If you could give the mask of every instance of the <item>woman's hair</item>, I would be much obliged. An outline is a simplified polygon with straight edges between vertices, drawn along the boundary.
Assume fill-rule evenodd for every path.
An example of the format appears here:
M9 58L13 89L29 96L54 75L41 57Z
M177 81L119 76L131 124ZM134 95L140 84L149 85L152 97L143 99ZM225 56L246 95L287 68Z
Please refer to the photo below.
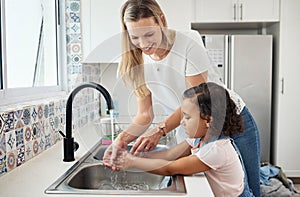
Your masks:
M191 99L195 104L198 108L200 112L200 118L207 120L210 124L209 132L210 130L210 136L218 137L221 133L226 136L229 136L234 134L243 132L243 120L241 115L237 113L237 109L235 104L232 99L231 99L227 90L221 86L216 84L217 83L210 82L206 83L203 83L197 86L188 89L184 92L183 97L185 99Z
M153 17L155 21L162 29L163 35L163 39L167 39L168 42L168 37L165 33L165 29L167 26L167 22L161 18L164 14L157 2L154 0L127 0L124 4L121 9L122 36L122 57L118 68L118 72L121 76L126 85L134 89L144 85L144 74L142 53L141 49L134 46L131 41L127 31L126 22L136 22L140 20L140 19Z

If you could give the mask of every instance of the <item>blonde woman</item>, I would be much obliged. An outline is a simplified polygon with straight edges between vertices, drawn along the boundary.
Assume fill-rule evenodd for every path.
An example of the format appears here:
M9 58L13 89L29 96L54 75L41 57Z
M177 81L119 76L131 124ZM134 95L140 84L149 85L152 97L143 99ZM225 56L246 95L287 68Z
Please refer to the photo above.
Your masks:
M121 8L121 19L123 31L122 38L122 55L118 70L124 82L134 90L136 96L138 109L136 116L132 119L132 124L117 137L115 144L118 147L125 148L127 144L136 139L136 141L131 151L133 153L153 150L161 137L176 128L176 135L178 143L182 142L186 137L185 133L180 126L181 114L181 96L185 89L210 81L221 83L214 76L211 63L204 47L200 34L195 31L177 31L168 28L166 17L158 4L155 0L127 0ZM230 90L230 94L236 105L238 113L242 115L244 119L244 129L243 133L231 136L234 140L240 151L244 161L250 188L256 196L260 196L259 174L260 156L260 145L258 131L255 123L250 113L241 98ZM152 122L154 117L153 106L154 104L162 107L169 116L155 128L143 134L148 128ZM116 155L114 153L111 158L114 159ZM117 169L113 164L111 169Z

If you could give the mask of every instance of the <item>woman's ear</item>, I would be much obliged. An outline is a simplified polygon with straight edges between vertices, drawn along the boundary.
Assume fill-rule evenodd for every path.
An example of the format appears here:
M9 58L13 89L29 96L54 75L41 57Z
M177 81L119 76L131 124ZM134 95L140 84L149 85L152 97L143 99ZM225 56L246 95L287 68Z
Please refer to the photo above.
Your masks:
M165 17L162 13L160 17L161 19L163 25L164 23L164 26L166 22Z

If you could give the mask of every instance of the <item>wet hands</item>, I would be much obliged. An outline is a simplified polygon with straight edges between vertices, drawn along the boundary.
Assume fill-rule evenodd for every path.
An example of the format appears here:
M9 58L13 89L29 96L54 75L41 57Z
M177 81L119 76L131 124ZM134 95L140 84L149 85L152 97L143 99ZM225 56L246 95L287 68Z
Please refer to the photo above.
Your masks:
M122 151L124 151L126 152L127 143L124 143L126 142L120 140L116 140L115 143L111 144L106 150L105 152L102 160L103 160L104 165L112 169L113 170L120 170L114 164L114 163L122 153Z
M117 171L121 169L126 169L131 168L132 161L133 161L135 156L134 156L127 152L125 148L122 148L114 146L110 146L107 150L105 156L104 154L103 161L104 165L105 165L115 171Z

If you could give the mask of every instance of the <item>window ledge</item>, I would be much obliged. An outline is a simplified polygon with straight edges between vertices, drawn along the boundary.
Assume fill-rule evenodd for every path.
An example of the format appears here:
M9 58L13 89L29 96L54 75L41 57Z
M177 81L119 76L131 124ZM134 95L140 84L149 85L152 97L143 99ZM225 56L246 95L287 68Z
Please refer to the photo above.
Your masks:
M57 92L53 92L41 93L33 95L26 95L15 97L13 97L1 98L0 103L0 111L6 111L10 109L13 109L22 107L26 106L35 105L49 102L51 99L51 101L63 99L66 99L67 94L66 91L59 91Z

